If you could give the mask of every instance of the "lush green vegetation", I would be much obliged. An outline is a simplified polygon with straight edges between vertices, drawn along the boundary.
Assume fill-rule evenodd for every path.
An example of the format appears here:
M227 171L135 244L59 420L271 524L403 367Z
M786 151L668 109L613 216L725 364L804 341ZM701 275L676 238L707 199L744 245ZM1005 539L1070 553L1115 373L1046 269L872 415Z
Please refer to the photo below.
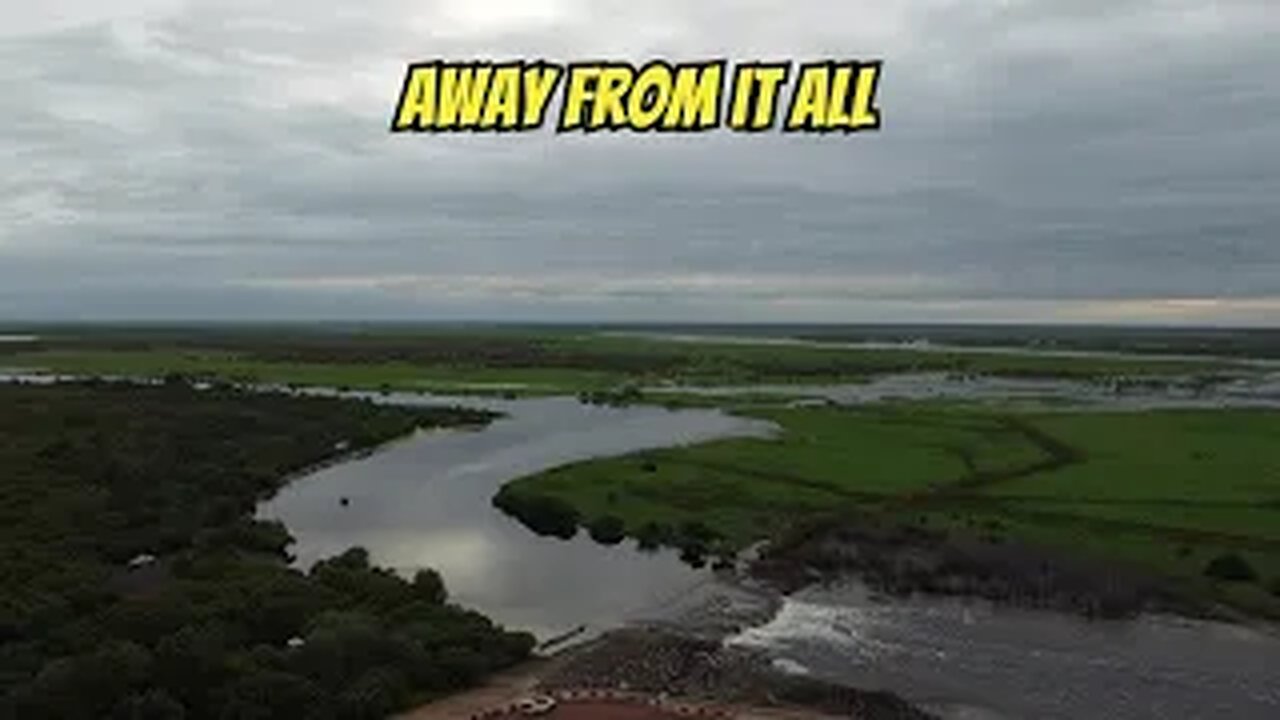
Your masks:
M453 409L413 410L335 399L287 397L216 388L199 391L177 382L158 386L90 383L49 386L0 385L0 605L0 718L380 718L413 700L473 684L486 674L523 658L531 649L532 637L504 632L484 617L448 604L440 577L426 570L409 582L377 567L358 549L317 565L306 575L286 566L287 533L280 524L252 520L254 501L275 490L288 474L347 450L368 448L426 425L472 423L488 419L483 413Z
M383 388L502 393L588 393L609 401L623 389L663 384L726 385L856 382L878 372L935 371L1031 376L1113 377L1117 376L1211 373L1227 367L1220 362L1094 357L1060 357L992 352L935 352L904 349L856 349L795 344L766 344L708 340L689 342L603 335L581 330L516 329L332 331L276 328L258 331L242 329L49 331L36 343L0 347L0 366L40 368L68 373L161 376L172 373L250 381L377 389Z
M1280 583L1280 412L1240 410L1147 412L1143 413L1019 412L955 405L902 404L844 408L757 408L747 413L774 421L783 429L777 438L729 440L576 464L515 481L504 488L497 503L507 508L553 505L588 528L605 516L619 520L628 534L645 542L687 547L684 524L701 521L711 533L711 552L736 550L755 540L778 536L821 519L856 513L985 537L994 543L1014 538L1151 569L1171 578L1189 592L1272 614L1280 610L1266 583Z

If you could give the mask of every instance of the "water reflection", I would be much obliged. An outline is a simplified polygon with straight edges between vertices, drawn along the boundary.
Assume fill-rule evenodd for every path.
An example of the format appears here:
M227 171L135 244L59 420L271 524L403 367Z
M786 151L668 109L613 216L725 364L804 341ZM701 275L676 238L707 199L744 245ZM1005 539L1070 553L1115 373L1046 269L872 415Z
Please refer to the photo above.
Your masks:
M629 542L605 548L582 534L568 541L536 536L489 505L500 485L513 478L586 458L729 436L768 433L769 425L710 411L670 411L652 407L608 408L585 406L569 398L528 400L465 402L509 413L481 432L423 432L367 458L327 468L292 483L259 509L260 516L281 519L298 541L294 551L302 567L355 545L366 547L376 563L408 573L424 566L438 569L456 599L513 626L529 629L545 637L582 625L597 628L615 625L632 614L704 582L705 573L688 568L671 552L641 553ZM405 403L444 402L415 395L393 395L380 401Z

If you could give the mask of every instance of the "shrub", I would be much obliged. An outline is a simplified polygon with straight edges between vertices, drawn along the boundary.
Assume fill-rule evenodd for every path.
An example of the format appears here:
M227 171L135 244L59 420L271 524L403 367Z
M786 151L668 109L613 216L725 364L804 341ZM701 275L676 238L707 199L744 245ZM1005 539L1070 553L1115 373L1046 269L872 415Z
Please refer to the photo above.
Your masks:
M553 536L565 539L571 538L576 534L580 517L578 511L570 504L557 498L541 495L512 492L505 488L494 497L492 502L496 507L515 518L539 535Z
M706 547L696 542L689 542L681 547L680 559L684 562L695 568L703 568L706 564Z
M704 545L708 544L720 538L720 533L706 524L700 521L690 521L683 524L680 528L680 534L684 539L692 540Z
M588 532L592 539L601 544L612 545L620 543L625 537L625 525L621 519L612 515L605 515L594 520L587 526Z
M1203 573L1208 577L1218 580L1233 582L1255 582L1258 578L1257 573L1249 563L1237 554L1230 553L1217 556L1209 562Z
M654 550L671 541L674 534L671 528L666 525L650 521L641 526L636 534L639 548L643 550Z

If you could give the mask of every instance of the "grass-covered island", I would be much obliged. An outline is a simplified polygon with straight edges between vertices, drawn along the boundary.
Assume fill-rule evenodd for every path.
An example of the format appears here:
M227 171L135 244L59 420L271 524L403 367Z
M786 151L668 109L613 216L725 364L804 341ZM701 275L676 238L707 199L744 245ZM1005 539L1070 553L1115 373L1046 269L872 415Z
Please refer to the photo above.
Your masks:
M527 656L534 642L527 634L506 632L483 616L450 604L439 576L426 570L409 581L372 565L358 548L318 564L306 575L287 566L288 535L283 525L253 520L255 502L276 490L290 474L342 453L367 449L422 427L487 421L486 414L460 409L408 409L355 401L265 394L216 387L200 391L182 383L151 386L92 382L43 386L0 384L0 718L190 718L379 718L419 700L469 686Z
M886 590L960 592L1108 613L1126 613L1151 601L1195 611L1224 607L1280 618L1280 411L1229 409L1131 412L1047 411L942 403L890 403L855 407L757 407L738 410L778 424L778 437L727 440L573 464L511 482L493 503L540 533L568 537L583 528L601 543L636 537L641 547L676 546L694 564L724 558L759 539L774 542L760 567L799 584L852 570Z

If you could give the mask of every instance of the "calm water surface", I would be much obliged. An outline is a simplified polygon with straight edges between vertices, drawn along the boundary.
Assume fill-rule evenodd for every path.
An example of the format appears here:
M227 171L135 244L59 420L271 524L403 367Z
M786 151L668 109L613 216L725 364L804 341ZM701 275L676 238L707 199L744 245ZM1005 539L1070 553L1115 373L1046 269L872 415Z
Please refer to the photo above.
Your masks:
M367 548L376 563L408 573L425 566L440 570L453 597L511 626L526 628L546 637L584 625L590 628L608 627L707 581L707 574L682 564L673 552L641 553L629 542L613 547L600 546L582 533L568 541L537 536L492 507L489 501L505 481L577 460L722 437L768 433L769 425L710 411L671 411L650 407L612 408L585 406L570 398L465 402L509 413L483 431L423 432L369 457L331 467L294 481L258 510L261 517L281 519L298 541L294 550L302 567L356 545ZM388 399L394 402L427 402L419 396L401 395Z

